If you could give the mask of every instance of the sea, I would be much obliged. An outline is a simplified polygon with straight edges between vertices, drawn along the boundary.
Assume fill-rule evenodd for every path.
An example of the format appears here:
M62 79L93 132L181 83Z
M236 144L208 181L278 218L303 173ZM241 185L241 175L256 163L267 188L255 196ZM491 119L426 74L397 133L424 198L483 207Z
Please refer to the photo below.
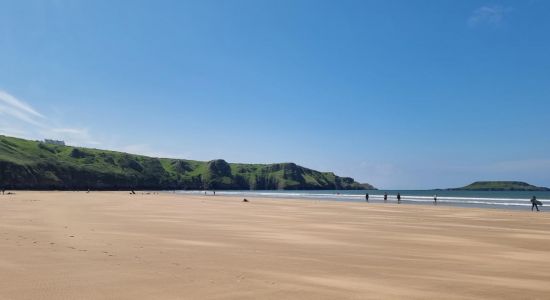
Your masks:
M397 194L401 193L401 204L434 205L434 197L437 196L437 205L444 205L465 207L488 208L515 209L530 210L531 206L530 198L535 195L539 201L550 206L550 191L531 191L527 192L523 191L462 191L440 190L306 190L284 190L278 191L270 190L266 191L258 190L253 191L247 190L240 191L230 190L216 190L216 195L236 196L252 198L256 197L267 198L301 199L305 200L328 201L357 202L365 202L365 194L369 193L369 203L384 203L384 193L388 194L388 203L397 203ZM176 191L176 193L183 194L200 194L204 195L205 191ZM214 192L210 190L205 192L211 196ZM539 208L544 211L544 206Z

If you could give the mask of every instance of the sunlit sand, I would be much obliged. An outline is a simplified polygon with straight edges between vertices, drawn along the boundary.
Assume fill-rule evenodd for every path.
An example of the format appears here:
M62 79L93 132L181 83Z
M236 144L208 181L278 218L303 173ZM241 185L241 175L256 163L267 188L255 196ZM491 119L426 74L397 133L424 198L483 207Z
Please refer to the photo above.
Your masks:
M162 194L154 195L130 195L125 192L19 192L15 195L0 196L0 299L545 299L550 292L550 214L486 209L387 204L348 203L249 198L249 204L236 197Z

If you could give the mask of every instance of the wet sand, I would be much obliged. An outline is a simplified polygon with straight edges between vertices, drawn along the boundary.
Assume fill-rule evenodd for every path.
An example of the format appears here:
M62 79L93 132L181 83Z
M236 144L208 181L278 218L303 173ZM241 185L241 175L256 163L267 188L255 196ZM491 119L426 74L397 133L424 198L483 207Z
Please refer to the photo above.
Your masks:
M157 195L131 195L121 192L17 192L17 195L0 195L0 299L548 299L550 292L550 214L503 210L387 204L350 203L251 198L248 204L235 197L161 194Z

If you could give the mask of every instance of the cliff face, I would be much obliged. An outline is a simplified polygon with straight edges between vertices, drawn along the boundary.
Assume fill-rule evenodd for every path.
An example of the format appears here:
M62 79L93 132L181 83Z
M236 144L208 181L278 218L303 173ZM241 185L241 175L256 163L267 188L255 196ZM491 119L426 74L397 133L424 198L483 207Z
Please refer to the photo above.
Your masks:
M320 172L299 166L293 163L267 164L231 164L221 159L206 162L176 159L156 158L111 151L48 144L10 137L0 136L0 186L11 189L102 189L106 190L129 189L153 189L157 190L188 189L239 189L243 190L290 189L373 189L369 184L360 184L348 177L340 177L328 172Z

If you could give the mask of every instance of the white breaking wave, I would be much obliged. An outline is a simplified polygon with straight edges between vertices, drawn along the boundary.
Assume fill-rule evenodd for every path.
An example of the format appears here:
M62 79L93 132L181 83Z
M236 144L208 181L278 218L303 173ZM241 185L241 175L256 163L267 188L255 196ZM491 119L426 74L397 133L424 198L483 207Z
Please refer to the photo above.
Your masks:
M279 198L312 199L323 200L350 201L356 202L361 201L365 201L365 194L348 194L343 191L343 193L331 193L284 191L279 191L275 192L269 191L216 191L217 195L258 197ZM531 204L528 198L476 197L450 196L438 196L437 199L438 204L446 204L484 206L530 206ZM433 203L433 196L415 195L409 195L403 194L401 197L402 202L422 203L426 204ZM371 194L368 201L377 202L383 202L383 194ZM178 193L187 194L204 194L204 191L178 191ZM388 202L397 202L396 194L388 195ZM538 199L541 201L550 201L549 199ZM208 193L212 193L210 190Z

